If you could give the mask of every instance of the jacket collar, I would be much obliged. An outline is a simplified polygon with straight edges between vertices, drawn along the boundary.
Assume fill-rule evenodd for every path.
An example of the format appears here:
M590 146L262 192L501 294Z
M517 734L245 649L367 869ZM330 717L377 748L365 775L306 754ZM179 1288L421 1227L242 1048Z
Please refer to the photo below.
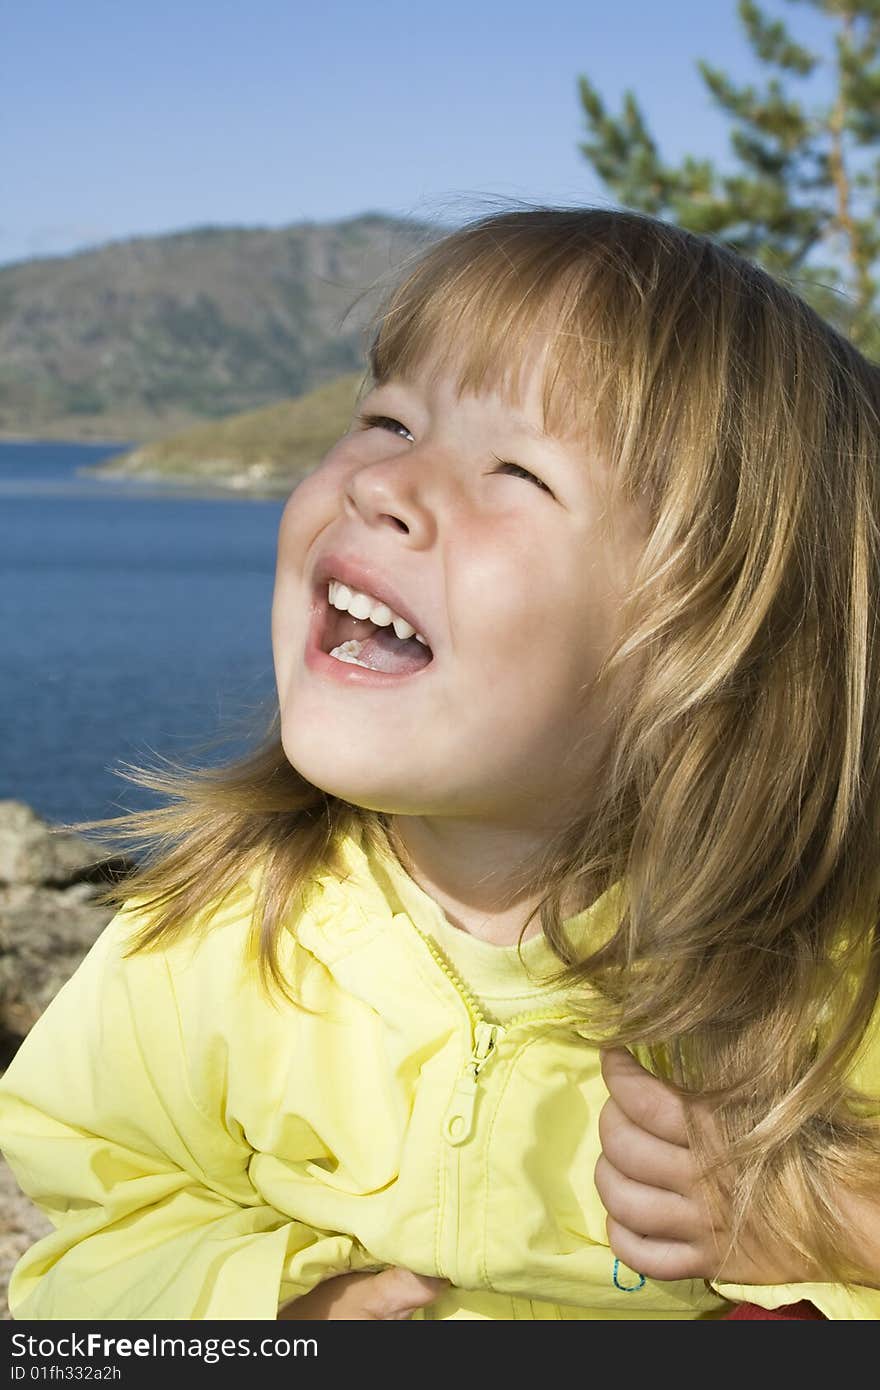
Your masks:
M307 932L309 949L321 945L317 952L325 962L363 947L379 933L395 930L436 938L449 923L440 905L409 875L389 846L370 844L359 825L350 833L340 837L337 848L345 871L342 877L323 865L304 895L313 931ZM618 923L620 883L611 886L583 911L564 920L564 929L578 955L584 955L610 938Z

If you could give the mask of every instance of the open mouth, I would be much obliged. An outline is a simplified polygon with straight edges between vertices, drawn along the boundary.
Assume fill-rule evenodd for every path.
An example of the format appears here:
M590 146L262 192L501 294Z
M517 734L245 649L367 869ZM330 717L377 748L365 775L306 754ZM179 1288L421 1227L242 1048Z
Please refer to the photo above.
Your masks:
M398 638L392 625L381 626L368 619L360 619L331 605L326 592L323 597L324 614L319 643L320 651L335 659L393 675L407 675L423 669L433 661L433 653L430 647L413 637L406 639Z

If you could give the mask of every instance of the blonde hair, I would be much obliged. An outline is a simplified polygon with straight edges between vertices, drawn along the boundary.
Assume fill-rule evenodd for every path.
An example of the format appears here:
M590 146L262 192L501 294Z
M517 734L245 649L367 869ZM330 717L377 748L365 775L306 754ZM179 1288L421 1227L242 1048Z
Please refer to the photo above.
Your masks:
M880 779L880 371L784 284L719 244L648 217L622 211L533 207L481 217L426 247L401 269L370 324L372 378L407 375L440 349L462 392L496 386L516 396L510 376L538 331L550 341L544 385L545 428L600 438L617 498L647 505L651 525L624 612L623 635L599 672L598 684L630 669L638 675L615 714L598 798L550 843L534 874L544 934L560 959L590 1040L636 1046L681 1093L710 1101L725 1147L723 1176L695 1125L691 1135L714 1201L729 1184L735 1237L745 1216L843 1282L859 1280L837 1184L866 1195L875 1189L880 1147L876 1105L847 1084L869 1026L880 988ZM108 904L147 896L152 918L137 948L161 945L258 863L264 866L253 925L264 982L288 992L276 951L282 916L319 863L332 864L335 838L358 823L375 843L388 835L386 816L345 803L306 782L284 758L278 709L254 754L223 767L161 775L137 768L132 779L178 803L76 828L114 827L122 838L154 847L132 877L107 891ZM575 959L563 928L562 902L585 884L621 885L618 930L587 959Z

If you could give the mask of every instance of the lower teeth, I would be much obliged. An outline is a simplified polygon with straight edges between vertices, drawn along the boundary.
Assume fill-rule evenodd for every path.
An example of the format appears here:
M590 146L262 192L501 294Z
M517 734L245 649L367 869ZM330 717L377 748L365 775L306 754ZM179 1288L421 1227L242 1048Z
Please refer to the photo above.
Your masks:
M356 639L350 639L328 652L330 656L347 663L356 664L367 669L371 669L367 663L359 660L358 655L365 643Z

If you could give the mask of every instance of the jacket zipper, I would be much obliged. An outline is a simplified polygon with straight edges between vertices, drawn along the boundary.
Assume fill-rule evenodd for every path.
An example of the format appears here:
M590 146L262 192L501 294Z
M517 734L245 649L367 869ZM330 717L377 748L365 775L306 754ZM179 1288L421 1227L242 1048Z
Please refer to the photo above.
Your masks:
M416 928L432 956L456 990L468 1014L472 1030L472 1051L460 1069L442 1125L442 1133L447 1145L445 1218L443 1224L442 1261L438 1270L454 1283L458 1267L458 1252L460 1241L461 1201L461 1145L472 1135L479 1076L495 1051L499 1042L510 1029L533 1019L564 1019L573 1016L561 1009L529 1010L516 1015L503 1025L491 1022L483 1016L477 1003L461 979L440 953L429 936Z
M492 1023L482 1014L476 1001L461 979L438 950L429 936L415 928L435 960L461 997L470 1018L472 1030L472 1052L462 1065L443 1123L443 1134L449 1144L458 1146L471 1136L478 1077L502 1038L513 1028L533 1019L565 1019L573 1016L561 1008L528 1010L514 1016L504 1024Z

